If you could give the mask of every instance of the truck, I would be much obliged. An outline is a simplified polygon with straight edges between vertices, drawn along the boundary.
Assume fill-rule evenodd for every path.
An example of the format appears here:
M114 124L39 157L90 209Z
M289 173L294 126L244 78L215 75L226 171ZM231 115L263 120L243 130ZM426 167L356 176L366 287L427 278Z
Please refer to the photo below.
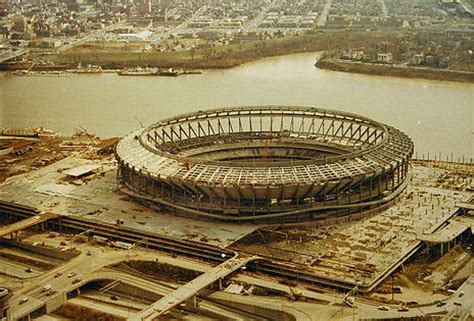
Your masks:
M119 241L114 241L110 243L115 247L123 249L129 250L133 248L133 244L125 242Z

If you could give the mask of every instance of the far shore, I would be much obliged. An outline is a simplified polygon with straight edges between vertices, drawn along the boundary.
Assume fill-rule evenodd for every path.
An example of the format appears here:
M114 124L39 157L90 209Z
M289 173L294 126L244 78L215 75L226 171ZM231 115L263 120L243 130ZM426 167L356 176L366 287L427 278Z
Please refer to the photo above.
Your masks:
M388 76L407 78L418 78L434 80L474 83L474 72L439 69L424 67L417 67L389 64L381 64L358 62L345 61L340 59L322 58L316 62L315 67L335 71L373 75Z
M154 52L137 52L129 51L125 48L113 50L105 45L94 43L84 44L66 51L49 55L31 54L29 59L36 61L46 59L52 64L48 65L36 64L33 70L61 70L74 69L79 63L100 65L104 69L118 69L137 66L146 67L200 69L224 69L236 67L245 63L258 60L262 58L298 53L337 50L364 45L374 47L376 43L393 39L400 39L404 37L404 32L397 30L384 30L371 32L359 31L329 32L317 32L296 36L237 43L224 46L210 47L204 47L197 49L178 51ZM0 64L0 70L9 70L28 69L33 62L22 62L15 64Z
M373 46L380 42L396 39L403 39L404 33L396 30L386 31L363 32L359 31L344 32L316 33L284 38L279 38L234 44L221 47L212 47L172 52L129 52L125 50L109 50L101 45L92 43L73 48L68 51L45 56L38 54L31 54L28 61L0 64L0 71L26 70L30 69L36 71L62 71L75 69L79 63L83 65L89 64L100 65L103 70L114 71L125 68L136 67L181 68L186 70L207 69L226 69L236 67L246 63L269 57L273 57L297 53L314 52L328 52L364 46L368 47ZM413 67L397 65L352 62L326 57L318 60L315 67L329 70L345 72L411 78L418 78L434 80L474 83L474 72L468 71ZM45 57L49 60L48 64L35 63L31 61L38 61Z

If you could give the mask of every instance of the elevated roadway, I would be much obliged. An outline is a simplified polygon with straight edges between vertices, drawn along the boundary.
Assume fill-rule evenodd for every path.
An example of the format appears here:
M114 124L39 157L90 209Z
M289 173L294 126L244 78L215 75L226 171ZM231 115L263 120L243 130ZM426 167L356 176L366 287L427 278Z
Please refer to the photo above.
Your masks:
M248 256L240 257L236 256L210 270L165 296L131 318L129 320L133 321L144 320L152 320L155 318L164 314L183 302L193 297L201 290L215 282L225 277L244 266L251 261L258 259L258 257L252 256Z
M37 215L36 215L8 225L0 227L0 237L4 237L11 234L28 228L46 221L52 219L61 217L62 215L50 213L42 213Z
M465 218L460 217L456 217L448 221L449 223L448 225L430 234L423 234L418 237L419 240L428 243L436 244L437 243L445 243L450 242L454 240L468 229L473 230L474 226L473 221Z
M18 49L20 50L13 51L11 50L0 53L0 63L6 62L13 59L24 55L28 53L28 50L26 49Z

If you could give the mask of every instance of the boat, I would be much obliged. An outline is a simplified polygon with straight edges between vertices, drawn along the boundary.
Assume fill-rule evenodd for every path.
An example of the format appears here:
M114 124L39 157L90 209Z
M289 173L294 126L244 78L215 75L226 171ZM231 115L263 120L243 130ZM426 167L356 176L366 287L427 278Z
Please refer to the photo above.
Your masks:
M183 74L187 75L188 74L193 75L198 74L202 74L202 71L200 70L185 70L184 69Z
M98 74L103 72L103 71L100 65L95 65L89 64L85 67L84 68L80 62L75 70L69 70L67 71L72 73L89 74Z
M11 73L12 75L21 76L51 76L58 77L65 76L67 75L63 72L59 71L38 71L20 70L16 70Z
M144 68L139 67L135 68L128 68L117 71L117 74L121 76L154 76L158 75L159 71L155 68Z
M37 137L42 138L55 137L59 136L59 133L52 130L46 129L42 127L34 128L29 127L25 127L23 128L8 128L0 129L0 136L26 137Z
M16 70L10 73L14 75L21 76L28 75L29 73L29 71L27 70Z
M172 68L166 68L168 69L163 69L159 71L159 75L162 76L170 76L175 77L179 75L180 73L180 71Z
M168 68L147 68L138 67L134 68L128 68L117 71L117 74L121 76L166 76L175 77L185 73L184 71L180 69Z

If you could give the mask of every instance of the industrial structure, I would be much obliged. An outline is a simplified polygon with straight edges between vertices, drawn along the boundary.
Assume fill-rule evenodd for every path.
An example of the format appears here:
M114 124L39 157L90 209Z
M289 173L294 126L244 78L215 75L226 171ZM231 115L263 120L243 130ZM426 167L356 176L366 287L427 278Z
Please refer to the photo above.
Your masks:
M251 106L208 110L182 115L164 120L126 136L117 146L116 156L119 163L119 179L123 191L139 199L160 204L183 213L232 221L290 222L321 218L330 215L346 215L350 213L376 207L390 200L402 190L408 173L408 162L413 152L413 143L409 137L397 129L364 117L350 113L307 107L267 106Z

